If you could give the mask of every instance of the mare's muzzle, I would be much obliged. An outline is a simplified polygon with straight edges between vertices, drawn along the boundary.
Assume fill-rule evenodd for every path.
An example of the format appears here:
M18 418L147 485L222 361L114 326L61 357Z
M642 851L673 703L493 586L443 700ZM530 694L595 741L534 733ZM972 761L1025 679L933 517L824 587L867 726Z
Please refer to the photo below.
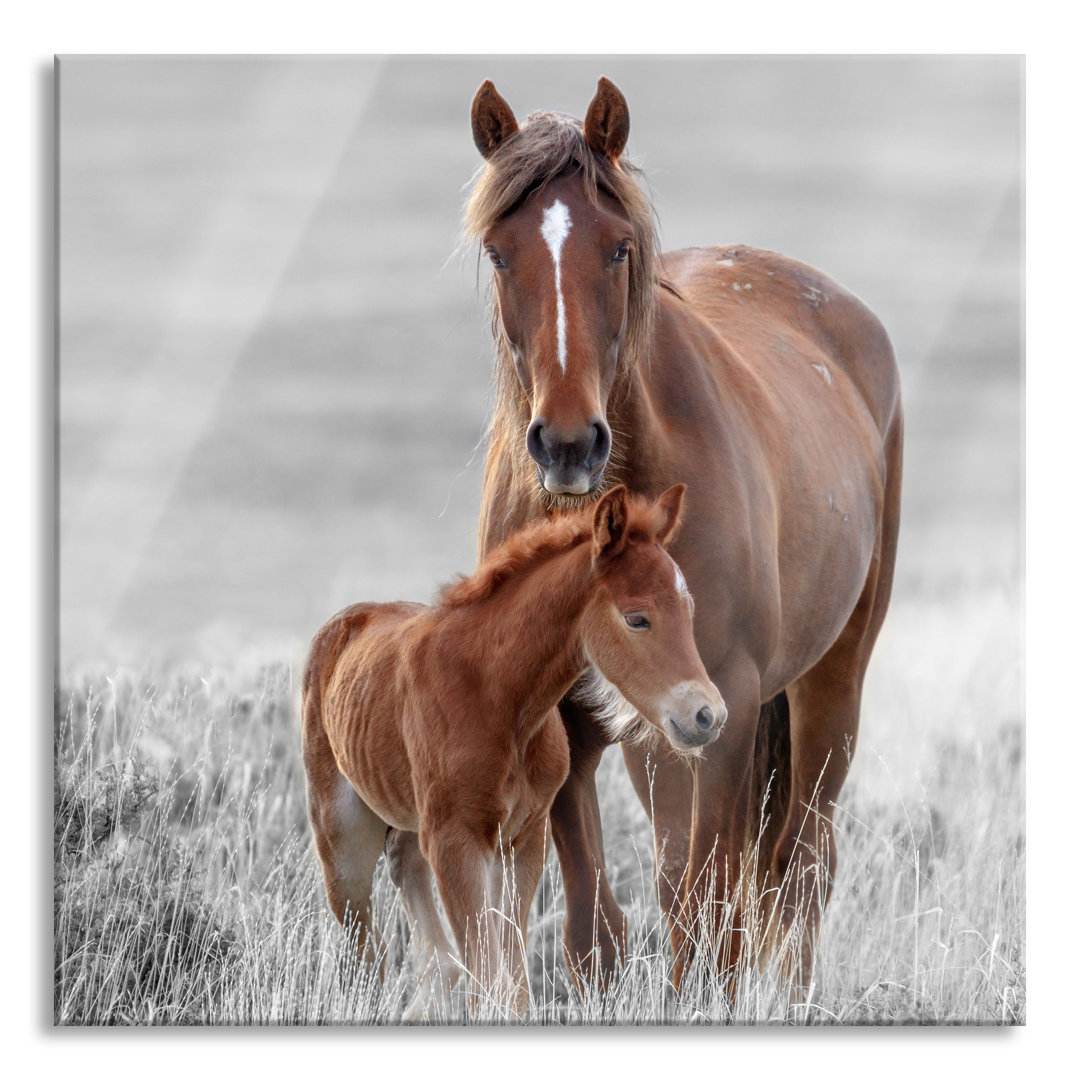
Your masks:
M611 430L603 419L597 418L587 427L572 433L567 433L546 422L543 417L537 417L530 424L526 438L527 449L537 465L541 483L550 494L586 495L598 486L611 449Z

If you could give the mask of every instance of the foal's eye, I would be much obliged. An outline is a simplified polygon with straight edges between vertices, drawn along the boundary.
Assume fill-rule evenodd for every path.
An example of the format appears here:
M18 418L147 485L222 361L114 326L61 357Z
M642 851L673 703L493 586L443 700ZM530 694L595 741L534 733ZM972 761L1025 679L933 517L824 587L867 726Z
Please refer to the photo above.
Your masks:
M493 266L497 269L505 269L506 265L496 250L489 247L486 252Z
M624 620L630 629L641 630L648 629L651 625L646 616L640 613L633 613L624 616Z
M623 241L619 246L611 261L614 263L624 262L627 258L630 251L631 246L629 241Z

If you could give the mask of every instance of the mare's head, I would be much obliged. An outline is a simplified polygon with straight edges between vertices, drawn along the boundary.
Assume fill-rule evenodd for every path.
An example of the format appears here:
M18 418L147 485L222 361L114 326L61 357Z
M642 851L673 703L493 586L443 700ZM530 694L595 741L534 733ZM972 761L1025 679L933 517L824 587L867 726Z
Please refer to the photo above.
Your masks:
M607 409L646 343L653 306L652 292L656 238L652 207L635 178L636 170L621 159L630 127L626 99L610 81L602 77L583 123L554 113L533 113L520 128L510 108L488 80L479 88L472 105L473 138L486 162L466 208L466 233L480 242L494 269L494 327L497 345L496 374L497 398L493 423L506 425L506 436L521 443L514 453L527 454L538 483L549 495L571 499L599 490L613 445Z
M728 714L722 697L706 672L693 637L693 602L680 569L665 549L678 525L685 485L678 484L653 501L628 497L625 487L618 486L599 499L593 519L592 560L601 585L583 620L583 643L594 671L576 691L577 700L599 709L615 738L626 737L641 717L679 752L693 752L717 738Z

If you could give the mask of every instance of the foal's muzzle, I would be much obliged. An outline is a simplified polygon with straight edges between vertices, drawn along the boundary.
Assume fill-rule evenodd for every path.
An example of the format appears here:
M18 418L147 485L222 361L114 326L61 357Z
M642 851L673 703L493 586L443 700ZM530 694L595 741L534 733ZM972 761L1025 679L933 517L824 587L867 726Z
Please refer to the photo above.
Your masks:
M697 687L692 684L685 684L670 706L664 722L664 731L673 746L687 749L705 746L718 738L727 720L727 708L719 692L712 686Z
M536 417L530 425L526 437L526 447L537 465L541 483L550 494L586 495L598 486L611 449L611 430L602 418L595 418L589 426L570 433L546 423L543 417Z

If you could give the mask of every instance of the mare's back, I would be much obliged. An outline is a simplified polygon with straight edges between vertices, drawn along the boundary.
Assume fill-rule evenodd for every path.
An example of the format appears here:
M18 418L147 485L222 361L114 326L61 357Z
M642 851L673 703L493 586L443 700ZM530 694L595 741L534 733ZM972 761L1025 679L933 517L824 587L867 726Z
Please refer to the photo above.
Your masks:
M770 374L785 382L785 362L801 354L812 362L818 350L846 372L881 432L887 427L899 396L898 371L889 339L879 320L859 298L819 270L781 254L744 245L684 249L663 255L663 271L689 306L738 352L753 357L755 369L769 381ZM832 385L826 373L818 368L813 378L822 380L826 388Z

